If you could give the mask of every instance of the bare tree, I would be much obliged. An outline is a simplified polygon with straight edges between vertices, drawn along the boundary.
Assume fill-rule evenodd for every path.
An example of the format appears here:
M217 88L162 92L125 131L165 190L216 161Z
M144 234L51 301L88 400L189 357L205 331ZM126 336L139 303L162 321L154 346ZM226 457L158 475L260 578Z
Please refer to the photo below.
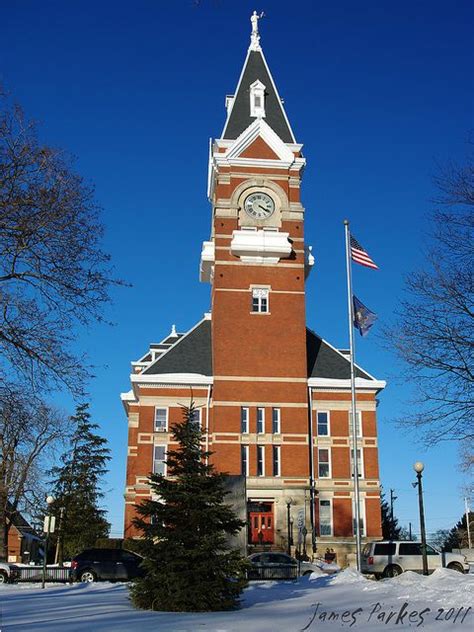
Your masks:
M71 352L70 343L74 340L78 326L101 320L104 304L108 302L110 286L121 282L112 279L108 255L101 250L100 243L103 231L93 190L73 169L71 160L64 152L39 143L34 122L26 120L21 108L9 105L0 95L0 150L0 381L13 374L41 385L43 390L47 385L64 386L77 393L85 376L84 359Z
M423 438L429 446L448 439L458 441L464 468L472 465L472 457L474 386L474 165L471 157L465 165L450 164L440 169L435 181L439 194L435 202L436 208L431 218L430 243L425 266L406 279L406 297L398 311L398 323L389 333L389 337L399 357L406 363L408 380L415 384L417 395L409 414L404 419L405 425L422 431Z
M52 453L58 444L67 437L68 421L59 411L47 406L37 398L28 396L21 392L3 388L0 392L0 560L7 559L8 534L12 520L20 508L35 508L39 501L38 494L41 489L41 483L53 457Z

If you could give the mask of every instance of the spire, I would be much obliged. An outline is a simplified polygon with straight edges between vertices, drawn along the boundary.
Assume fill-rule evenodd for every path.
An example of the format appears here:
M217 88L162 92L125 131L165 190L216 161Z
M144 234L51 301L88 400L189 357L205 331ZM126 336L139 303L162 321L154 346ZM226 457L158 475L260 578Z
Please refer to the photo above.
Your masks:
M258 20L264 17L264 12L261 12L259 16L255 10L250 19L252 24L251 41L250 45L249 50L254 51L261 51L260 42L260 36L258 28Z
M296 142L283 106L260 45L259 21L265 14L254 11L250 19L252 26L250 44L235 94L226 98L227 112L227 118L221 138L234 140L258 118L263 118L284 143L292 143Z

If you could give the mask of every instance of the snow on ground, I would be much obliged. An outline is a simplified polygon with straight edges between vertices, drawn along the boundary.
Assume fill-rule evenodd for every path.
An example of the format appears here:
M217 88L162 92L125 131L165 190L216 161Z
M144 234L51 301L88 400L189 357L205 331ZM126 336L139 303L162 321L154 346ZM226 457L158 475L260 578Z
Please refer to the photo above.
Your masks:
M376 582L362 576L352 568L333 576L321 575L317 573L294 582L252 582L244 592L241 609L233 612L183 614L134 610L129 601L127 585L106 583L65 585L48 584L44 591L34 584L25 584L0 586L0 631L5 632L197 632L201 630L216 632L311 632L347 629L365 631L417 629L430 632L456 630L460 632L474 629L474 577L445 569L438 570L428 577L408 572L396 578Z

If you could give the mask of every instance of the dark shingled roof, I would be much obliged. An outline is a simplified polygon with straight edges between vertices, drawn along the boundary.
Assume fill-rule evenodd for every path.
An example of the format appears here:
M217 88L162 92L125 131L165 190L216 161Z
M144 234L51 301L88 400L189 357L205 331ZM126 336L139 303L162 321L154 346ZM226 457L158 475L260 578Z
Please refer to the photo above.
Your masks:
M149 367L143 373L144 375L174 373L193 373L212 376L211 333L211 320L203 320L198 326L187 335L179 339L170 350L161 356Z
M223 139L235 139L257 119L250 117L250 107L249 88L258 78L266 87L265 96L265 122L273 129L283 142L290 143L295 142L283 112L283 106L274 88L273 83L267 69L261 51L250 51L237 94L235 96L233 106L223 134Z
M349 357L344 357L311 330L307 328L307 351L308 377L338 379L350 379L350 364ZM374 379L366 373L356 367L356 377L358 377L370 380Z
M212 368L211 320L203 320L197 327L188 334L180 339L170 350L160 357L142 373L145 375L175 373L194 373L209 376L213 375ZM313 331L307 328L307 349L308 377L336 379L350 379L350 367L349 356L345 357L329 345ZM362 370L356 367L356 377L372 380L373 378Z

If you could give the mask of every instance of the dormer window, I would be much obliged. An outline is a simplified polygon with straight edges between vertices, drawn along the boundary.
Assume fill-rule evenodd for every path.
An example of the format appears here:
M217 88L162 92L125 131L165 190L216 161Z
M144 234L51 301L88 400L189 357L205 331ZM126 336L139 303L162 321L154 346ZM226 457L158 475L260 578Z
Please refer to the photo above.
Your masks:
M250 117L265 118L265 85L257 79L250 87Z

